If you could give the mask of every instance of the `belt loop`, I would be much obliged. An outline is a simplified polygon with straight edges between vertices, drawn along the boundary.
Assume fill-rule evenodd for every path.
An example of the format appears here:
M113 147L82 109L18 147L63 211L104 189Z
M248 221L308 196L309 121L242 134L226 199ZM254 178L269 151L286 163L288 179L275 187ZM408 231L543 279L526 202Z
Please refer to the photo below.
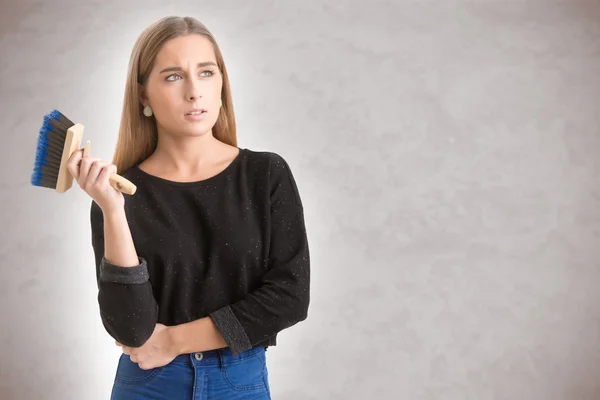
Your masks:
M217 349L217 353L219 361L219 366L221 371L225 370L224 369L224 362L223 358L222 349Z

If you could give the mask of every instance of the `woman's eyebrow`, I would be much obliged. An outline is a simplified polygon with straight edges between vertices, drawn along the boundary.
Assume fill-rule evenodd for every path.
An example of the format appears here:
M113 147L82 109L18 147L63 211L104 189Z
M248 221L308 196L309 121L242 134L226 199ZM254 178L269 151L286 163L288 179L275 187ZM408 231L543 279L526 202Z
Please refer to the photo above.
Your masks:
M180 71L184 70L182 68L178 66L173 66L175 67L169 67L164 69L159 72L159 74L166 72ZM216 63L211 61L206 61L208 62L202 62L197 64L197 68L200 68L211 65L216 67L217 65Z

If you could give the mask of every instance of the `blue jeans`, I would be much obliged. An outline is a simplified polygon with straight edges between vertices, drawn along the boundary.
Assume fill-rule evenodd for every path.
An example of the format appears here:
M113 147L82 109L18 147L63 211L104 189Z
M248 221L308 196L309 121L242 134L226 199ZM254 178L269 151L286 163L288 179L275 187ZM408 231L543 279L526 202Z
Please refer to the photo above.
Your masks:
M182 400L233 400L240 399L271 400L266 361L266 347L258 346L237 355L232 355L228 348L196 353L180 355L167 365L162 367L149 370L143 370L135 363L131 361L128 355L122 354L119 361L112 392L111 400L145 400L149 399Z

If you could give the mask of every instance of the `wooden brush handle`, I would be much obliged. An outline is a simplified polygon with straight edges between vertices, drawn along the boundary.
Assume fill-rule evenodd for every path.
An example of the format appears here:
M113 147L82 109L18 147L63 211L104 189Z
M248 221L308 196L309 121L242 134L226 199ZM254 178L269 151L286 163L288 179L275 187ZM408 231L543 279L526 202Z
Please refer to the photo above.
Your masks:
M137 187L131 182L125 178L115 173L114 173L109 176L109 181L114 188L119 191L125 194L132 195L136 192Z
M132 195L136 192L137 187L130 181L123 177L115 173L112 173L109 178L109 182L114 189L119 191L125 194ZM83 157L89 156L90 148L92 143L88 140L84 149L83 153Z

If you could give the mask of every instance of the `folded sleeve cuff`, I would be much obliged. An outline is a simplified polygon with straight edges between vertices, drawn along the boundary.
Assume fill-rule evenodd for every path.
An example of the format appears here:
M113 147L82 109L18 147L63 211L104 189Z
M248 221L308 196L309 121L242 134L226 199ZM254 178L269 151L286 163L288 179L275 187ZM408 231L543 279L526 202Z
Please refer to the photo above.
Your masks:
M234 355L250 349L252 348L250 341L243 327L229 306L225 306L209 315L213 322L224 338L229 348Z
M111 263L105 258L103 257L100 264L100 280L103 282L108 282L124 284L141 284L146 282L149 278L147 263L145 259L141 257L138 257L139 265L131 267L124 267L115 265Z

